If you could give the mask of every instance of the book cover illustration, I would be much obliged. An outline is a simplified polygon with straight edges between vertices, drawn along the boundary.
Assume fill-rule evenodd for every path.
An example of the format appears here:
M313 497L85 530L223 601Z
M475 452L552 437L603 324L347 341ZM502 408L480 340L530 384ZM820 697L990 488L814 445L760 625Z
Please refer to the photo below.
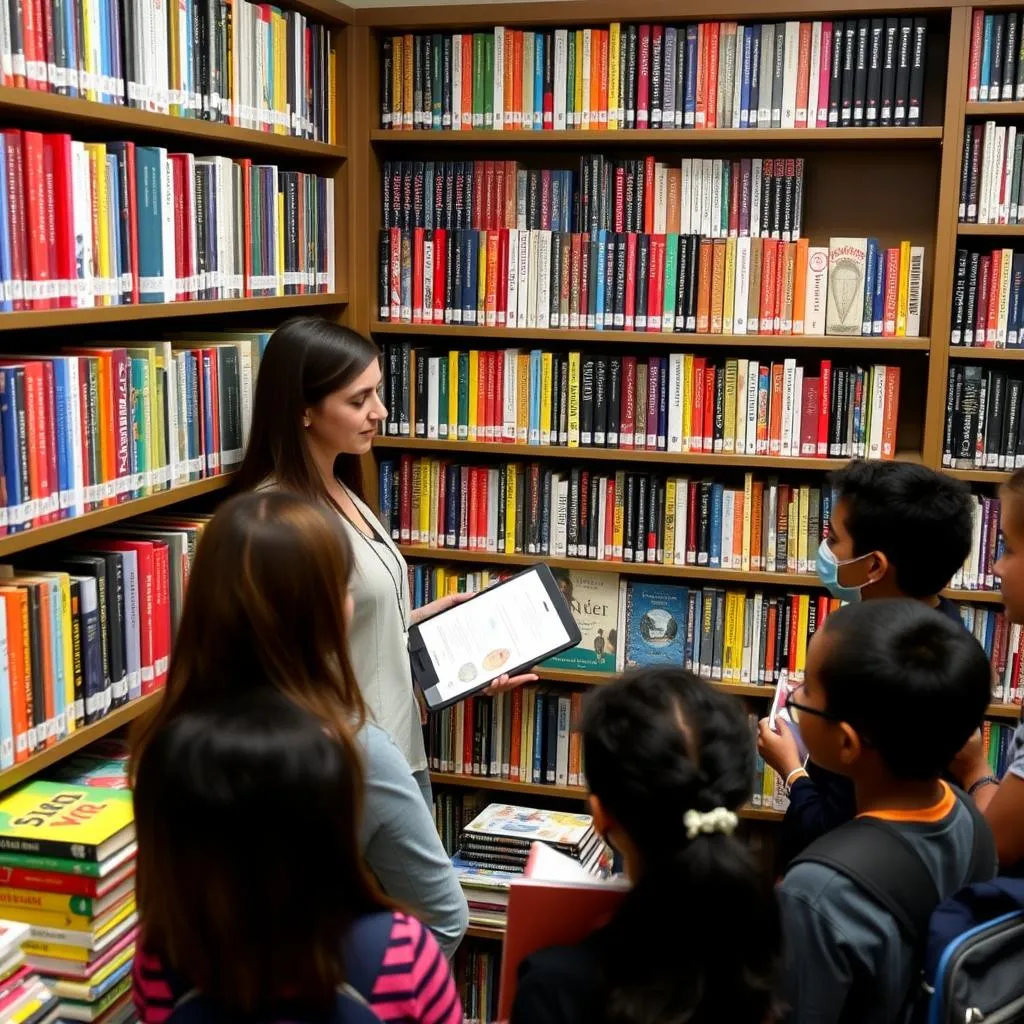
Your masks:
M841 237L830 239L828 260L829 264L826 317L826 334L860 335L862 331L862 320L865 284L867 238L851 238Z
M582 637L578 645L548 659L542 663L545 667L579 671L614 672L616 663L617 629L619 590L618 577L605 573L555 569L551 570L570 607Z
M628 668L642 666L667 665L681 666L683 662L683 651L686 632L686 588L671 585L630 582L625 585L624 632L625 637L623 667Z
M576 847L587 838L592 828L592 818L586 814L535 809L497 803L487 806L464 830L464 834L516 839L527 845L534 841L541 841L569 847Z

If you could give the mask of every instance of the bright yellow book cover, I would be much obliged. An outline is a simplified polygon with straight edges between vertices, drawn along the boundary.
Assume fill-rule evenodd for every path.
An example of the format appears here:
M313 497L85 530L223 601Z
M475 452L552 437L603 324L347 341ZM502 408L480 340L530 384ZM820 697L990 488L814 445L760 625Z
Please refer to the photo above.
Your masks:
M608 127L610 131L618 128L619 82L620 64L619 66L620 23L614 22L609 25L609 54L608 67L609 71L608 92Z
M620 560L623 558L625 475L625 471L617 471L615 475L613 546L613 558Z
M736 659L737 647L738 625L734 592L727 592L725 596L725 634L722 666L723 680L729 682L734 681L733 666Z
M469 413L468 440L472 442L478 440L477 428L478 406L479 366L479 350L470 350L469 357Z
M132 799L131 792L81 786L65 783L36 780L0 798L0 850L76 860L99 861L127 844L134 836Z
M529 401L530 355L526 353L518 353L516 361L516 442L522 444L526 444L528 440L529 426Z
M419 533L420 515L419 511L421 490L420 479L424 470L424 459L415 459L412 464L411 479L410 522L411 530L411 543L416 544L421 542L426 543L426 538L421 538Z
M583 94L583 66L584 44L584 30L576 30L576 59L574 81L573 85L574 109L580 117L579 127L582 127L582 113L584 109Z
M421 543L429 544L431 520L431 480L437 464L432 460L424 460L420 475L419 529Z
M540 444L551 444L552 390L553 356L552 352L543 352L541 360L540 426Z
M809 546L808 539L810 490L809 485L801 485L799 489L799 526L797 542L797 569L802 572L807 571L808 566Z
M515 464L510 463L505 466L506 486L506 505L505 554L515 554L516 513L517 503L517 468Z
M121 952L94 974L89 976L88 980L84 982L74 981L67 979L59 979L53 986L54 994L60 998L65 999L83 1001L94 1001L96 997L96 990L101 986L103 982L127 963L131 961L134 955L134 946L130 946Z
M809 614L810 595L804 593L799 596L798 604L797 644L794 661L796 681L802 683L804 679L807 648L807 633Z
M694 386L693 355L684 353L682 371L682 397L683 419L681 443L683 453L691 450L691 436L693 431L692 408L693 410Z
M432 461L430 475L429 514L429 542L431 546L436 546L438 542L438 531L439 527L438 518L440 461Z
M906 336L909 288L910 251L910 241L900 241L898 292L896 327L896 336Z
M568 373L568 410L567 415L568 447L579 447L580 443L580 353L572 350L569 354Z
M663 564L669 565L673 564L675 545L675 536L676 518L675 514L676 496L676 481L673 477L666 480L665 505L665 520Z
M736 237L730 236L726 239L725 260L725 271L723 313L723 333L730 335L733 331L735 300Z
M724 423L722 449L725 453L731 453L735 451L736 428L736 410L737 376L738 368L736 359L727 359L725 366L724 405Z

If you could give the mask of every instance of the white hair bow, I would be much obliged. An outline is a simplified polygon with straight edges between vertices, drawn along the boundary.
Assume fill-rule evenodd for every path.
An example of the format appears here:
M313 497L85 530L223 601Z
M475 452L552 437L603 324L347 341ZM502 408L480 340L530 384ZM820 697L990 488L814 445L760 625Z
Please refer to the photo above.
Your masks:
M686 811L683 817L687 838L692 841L698 834L719 832L730 836L735 830L738 824L738 815L724 807L718 807L706 812L691 810Z

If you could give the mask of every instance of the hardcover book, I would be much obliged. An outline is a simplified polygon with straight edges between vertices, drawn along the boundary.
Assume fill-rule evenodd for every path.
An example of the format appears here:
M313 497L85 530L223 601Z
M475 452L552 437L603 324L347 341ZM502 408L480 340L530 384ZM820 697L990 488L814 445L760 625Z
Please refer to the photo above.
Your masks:
M616 662L619 589L617 577L607 573L570 570L553 570L557 582L571 608L583 638L578 645L542 662L545 667L579 671L614 672Z
M624 581L620 584L619 614L620 618L619 635L624 637L618 669L654 665L682 665L686 625L687 592L685 588L666 584L651 584L642 582Z
M863 238L841 238L830 238L828 258L828 281L826 315L826 334L841 335L860 335L862 331L862 321L865 281L867 240Z

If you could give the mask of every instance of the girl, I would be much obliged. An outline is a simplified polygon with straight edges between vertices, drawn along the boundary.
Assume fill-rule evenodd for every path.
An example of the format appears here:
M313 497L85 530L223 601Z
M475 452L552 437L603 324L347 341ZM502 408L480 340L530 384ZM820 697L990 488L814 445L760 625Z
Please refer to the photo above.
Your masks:
M594 826L624 858L625 872L634 885L610 923L577 947L542 951L523 962L511 1024L666 1024L685 1021L689 1024L766 1024L774 1018L773 998L780 953L780 919L769 880L761 875L745 846L731 835L737 824L736 810L751 794L754 749L742 705L681 669L639 670L589 695L582 719L583 746ZM756 936L756 941L737 941L737 936Z
M377 395L381 380L378 349L373 343L349 329L316 317L290 320L273 333L262 359L254 399L252 426L245 458L238 477L242 490L276 486L299 493L338 515L353 550L353 571L350 586L355 605L350 631L353 668L374 721L392 737L411 767L429 808L432 802L419 712L406 645L409 626L451 606L457 599L449 595L411 612L406 562L365 501L360 459L368 454L388 412ZM495 690L536 679L531 673L511 680L505 675L495 685Z
M994 776L984 755L979 734L965 747L952 767L954 775L984 812L994 834L1002 873L1020 873L1024 866L1024 722L1015 731L1011 745L1009 766L1001 782ZM1017 470L1001 490L1000 522L1004 540L1004 551L992 570L1001 580L1001 592L1007 617L1012 623L1024 623L1024 470Z
M384 891L429 924L447 955L453 954L468 924L467 906L428 810L404 758L382 729L370 721L349 660L348 627L353 598L347 592L351 553L337 518L299 497L282 492L242 494L223 505L205 529L194 561L163 700L155 715L142 723L134 741L133 759L136 764L157 731L184 712L200 709L231 694L250 695L272 688L295 702L336 732L355 731L365 762L364 814L360 831L361 851Z
M143 925L134 971L139 1008L144 1020L170 1019L175 1024L203 1024L214 1021L315 1021L331 1024L376 1020L445 1024L462 1022L461 1008L448 966L432 935L415 919L392 909L361 862L357 832L363 793L359 746L347 726L329 733L322 723L280 693L267 689L178 714L154 735L139 760L134 795L137 844L137 897Z

